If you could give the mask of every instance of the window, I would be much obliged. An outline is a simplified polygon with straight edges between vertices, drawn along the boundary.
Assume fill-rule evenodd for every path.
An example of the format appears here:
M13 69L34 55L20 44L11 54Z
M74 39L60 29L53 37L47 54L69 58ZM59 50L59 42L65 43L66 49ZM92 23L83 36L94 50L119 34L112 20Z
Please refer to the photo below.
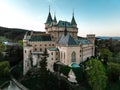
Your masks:
M42 51L42 48L40 48L40 51Z
M53 58L50 59L53 60Z
M26 49L25 52L26 54Z
M42 46L41 43L40 46Z
M45 46L47 46L46 43Z
M51 52L51 55L53 55L53 52Z
M36 44L35 47L37 46Z
M80 56L81 58L81 55Z
M80 51L81 53L81 50Z
M37 51L37 48L35 48L35 51Z
M54 44L51 45L54 46Z
M62 51L61 53L61 60L62 58Z
M31 49L30 52L31 54Z
M65 58L65 51L64 53L64 60Z
M51 46L51 44L48 45Z
M56 55L58 55L58 52L56 52Z
M71 55L71 60L72 62L76 62L76 53L73 51Z

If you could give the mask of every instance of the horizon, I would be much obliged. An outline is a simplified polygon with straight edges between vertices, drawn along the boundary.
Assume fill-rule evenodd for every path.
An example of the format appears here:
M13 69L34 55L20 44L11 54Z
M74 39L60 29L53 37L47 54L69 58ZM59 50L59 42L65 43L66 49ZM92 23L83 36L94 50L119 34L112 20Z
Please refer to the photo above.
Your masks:
M88 34L94 34L97 36L109 36L113 37L120 36L120 29L119 25L120 21L120 13L119 9L120 9L119 3L120 1L118 0L90 0L92 1L86 0L78 0L74 1L66 0L65 1L61 0L62 1L54 0L33 0L25 1L27 0L3 0L5 1L0 1L0 13L1 11L0 18L0 26L10 28L14 28L31 30L38 31L45 31L44 26L45 28L44 24L46 21L49 11L49 5L51 6L50 11L52 15L52 19L54 16L54 12L56 15L57 21L61 20L70 22L72 18L73 9L74 9L74 13L75 19L77 23L78 29L78 36L80 36L84 37Z

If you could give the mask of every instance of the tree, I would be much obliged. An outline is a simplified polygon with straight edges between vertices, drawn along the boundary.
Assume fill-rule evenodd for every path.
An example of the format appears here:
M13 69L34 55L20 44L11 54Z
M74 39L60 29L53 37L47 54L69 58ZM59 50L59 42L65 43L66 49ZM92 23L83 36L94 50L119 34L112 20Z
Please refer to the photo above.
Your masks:
M120 64L116 63L114 63L110 62L109 64L108 62L108 74L110 81L114 82L118 80L119 80L120 72Z
M2 60L4 56L3 53L6 49L6 45L2 43L0 43L0 59Z
M0 76L3 77L8 76L8 71L9 73L10 66L8 61L2 61L4 62L0 62Z
M23 42L24 41L20 40L18 42L21 48L22 47L23 49Z
M102 90L106 88L107 80L107 78L104 66L103 65L100 60L95 59L91 59L87 62L86 63L86 70L88 82L92 89L95 90Z
M47 64L46 60L47 61L48 54L46 49L45 48L44 54L42 56L40 63L40 73L43 78L46 74L47 76L46 72L47 74L47 67L46 69Z
M100 50L101 58L104 59L104 63L107 64L109 56L110 57L112 57L112 52L108 49L105 48L101 50L101 52Z
M0 52L4 52L6 49L6 45L2 43L0 43Z

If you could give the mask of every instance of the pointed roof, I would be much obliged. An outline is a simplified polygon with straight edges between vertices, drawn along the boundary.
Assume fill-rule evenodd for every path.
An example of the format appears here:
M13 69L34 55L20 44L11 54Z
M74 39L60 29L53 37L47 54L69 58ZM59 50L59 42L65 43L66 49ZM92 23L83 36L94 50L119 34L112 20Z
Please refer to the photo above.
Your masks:
M74 11L73 14L71 22L72 25L77 25L74 17Z
M66 36L63 34L58 42L58 44L63 45L77 45L77 44L70 34L67 34Z
M54 13L54 22L57 22L56 15Z
M49 13L47 18L46 23L49 24L53 21L52 18L50 11L50 5L49 8Z

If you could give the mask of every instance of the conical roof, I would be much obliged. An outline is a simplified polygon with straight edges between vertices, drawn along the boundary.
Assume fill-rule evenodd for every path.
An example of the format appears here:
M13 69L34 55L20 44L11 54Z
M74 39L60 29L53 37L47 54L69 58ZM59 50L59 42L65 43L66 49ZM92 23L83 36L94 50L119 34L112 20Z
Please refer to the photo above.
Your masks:
M73 14L73 16L71 22L72 25L77 25L75 19Z
M54 16L54 22L57 22L56 16Z
M74 17L74 12L73 10L73 14L71 22L72 25L77 25Z
M46 22L48 24L49 24L53 21L52 18L51 13L49 12Z

